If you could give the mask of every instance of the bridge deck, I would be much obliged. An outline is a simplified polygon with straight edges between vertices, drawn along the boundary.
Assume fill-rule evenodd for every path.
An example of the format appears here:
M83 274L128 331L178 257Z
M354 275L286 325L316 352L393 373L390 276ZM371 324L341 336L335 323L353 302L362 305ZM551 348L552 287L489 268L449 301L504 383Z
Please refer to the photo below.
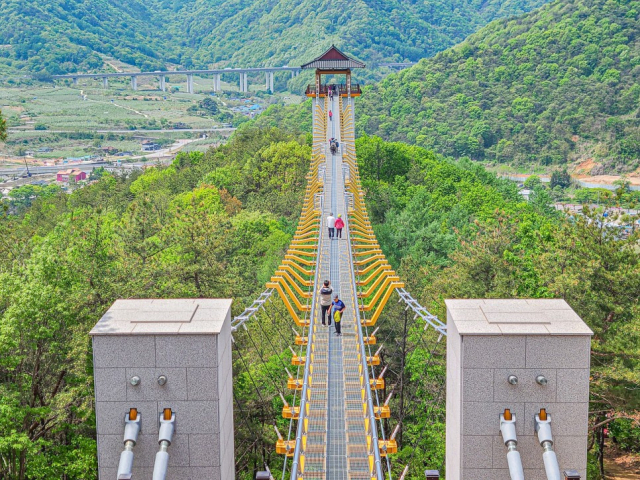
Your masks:
M362 406L358 353L360 349L356 332L355 316L356 292L351 282L352 264L344 230L342 239L329 239L326 219L330 213L339 214L346 220L345 192L342 154L331 155L328 146L330 138L336 138L342 145L339 109L343 108L340 99L325 100L325 109L334 111L333 121L326 121L326 158L323 211L323 226L320 240L320 260L317 274L323 279L330 279L334 293L338 293L347 307L342 322L342 336L335 335L335 325L322 327L319 308L316 317L317 328L313 366L313 391L309 416L310 426L307 440L305 478L341 480L356 479L370 479L366 434Z

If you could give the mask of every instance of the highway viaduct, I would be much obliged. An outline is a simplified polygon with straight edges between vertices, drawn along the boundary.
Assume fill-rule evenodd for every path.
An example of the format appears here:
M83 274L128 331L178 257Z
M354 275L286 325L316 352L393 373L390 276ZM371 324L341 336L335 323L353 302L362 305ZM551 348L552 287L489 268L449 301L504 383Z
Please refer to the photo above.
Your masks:
M53 80L71 79L75 85L79 79L102 79L104 88L108 88L108 83L110 78L114 78L129 77L131 81L131 90L137 90L139 77L158 77L159 90L166 91L166 77L173 75L183 75L187 77L187 93L194 93L194 84L193 79L194 75L213 75L213 91L221 91L221 74L239 74L239 88L241 92L248 92L248 74L253 73L264 73L265 77L265 85L266 89L272 92L274 91L274 73L279 72L290 72L294 79L302 70L298 67L292 67L284 66L279 67L234 68L216 69L185 70L165 71L143 72L124 72L108 73L52 75Z
M186 70L143 72L127 72L105 73L52 75L53 80L71 79L75 85L79 79L102 79L104 89L108 88L109 78L130 77L132 90L138 90L138 77L158 77L159 90L166 91L166 77L173 75L183 75L187 77L187 93L194 93L194 84L193 79L194 75L213 75L213 91L221 91L221 74L239 74L239 91L248 93L248 73L265 73L265 89L274 92L274 72L290 72L294 79L302 70L298 67L282 66L284 67L262 67ZM399 70L413 66L415 62L393 62L389 63L380 63L379 66Z

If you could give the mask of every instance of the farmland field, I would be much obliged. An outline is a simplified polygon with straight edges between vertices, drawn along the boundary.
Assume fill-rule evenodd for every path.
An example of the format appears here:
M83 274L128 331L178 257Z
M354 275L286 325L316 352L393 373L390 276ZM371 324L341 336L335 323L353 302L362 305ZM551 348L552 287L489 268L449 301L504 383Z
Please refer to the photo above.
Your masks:
M237 125L253 114L258 113L272 103L298 101L300 97L282 94L270 95L259 90L264 88L263 84L253 84L251 93L242 94L235 92L236 86L222 83L223 92L213 94L211 79L194 78L194 94L188 94L181 77L167 77L167 92L158 91L157 79L144 77L139 80L137 91L131 90L129 79L110 79L109 88L104 90L101 80L83 79L76 85L69 83L26 85L0 85L0 108L10 130L6 144L0 144L0 157L10 158L27 154L38 159L77 157L102 153L106 147L122 152L139 152L142 139L154 140L163 145L180 138L197 138L202 136L201 132L186 133L185 129L210 129L228 123ZM219 111L214 115L197 107L205 98L213 99ZM221 138L214 133L191 147L201 149L218 142ZM148 130L165 130L158 133Z

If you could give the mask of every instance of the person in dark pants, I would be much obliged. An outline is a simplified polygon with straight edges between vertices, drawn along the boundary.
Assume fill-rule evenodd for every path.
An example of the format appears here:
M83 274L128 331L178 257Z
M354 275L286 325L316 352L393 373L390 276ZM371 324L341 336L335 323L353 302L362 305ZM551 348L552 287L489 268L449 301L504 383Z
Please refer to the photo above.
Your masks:
M341 334L341 325L342 315L346 308L346 305L339 299L339 295L336 294L334 297L334 300L332 304L332 314L334 318L336 333L339 337Z
M336 238L342 238L342 229L343 229L345 225L343 219L341 218L341 214L338 214L338 216L335 222L336 234Z
M328 312L332 305L332 298L331 296L333 292L332 288L330 286L330 281L325 279L323 286L320 291L320 301L321 311L322 325L325 326L326 324L325 320L328 316L328 325L331 326L331 314Z

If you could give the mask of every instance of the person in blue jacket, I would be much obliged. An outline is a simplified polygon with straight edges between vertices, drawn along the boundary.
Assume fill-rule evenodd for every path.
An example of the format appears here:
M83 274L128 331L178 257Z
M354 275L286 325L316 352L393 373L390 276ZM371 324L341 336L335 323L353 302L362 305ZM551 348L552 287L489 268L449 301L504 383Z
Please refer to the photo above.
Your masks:
M335 331L336 335L341 336L341 325L342 315L346 308L346 305L339 299L339 295L336 294L332 303L332 314L334 319L335 327Z

